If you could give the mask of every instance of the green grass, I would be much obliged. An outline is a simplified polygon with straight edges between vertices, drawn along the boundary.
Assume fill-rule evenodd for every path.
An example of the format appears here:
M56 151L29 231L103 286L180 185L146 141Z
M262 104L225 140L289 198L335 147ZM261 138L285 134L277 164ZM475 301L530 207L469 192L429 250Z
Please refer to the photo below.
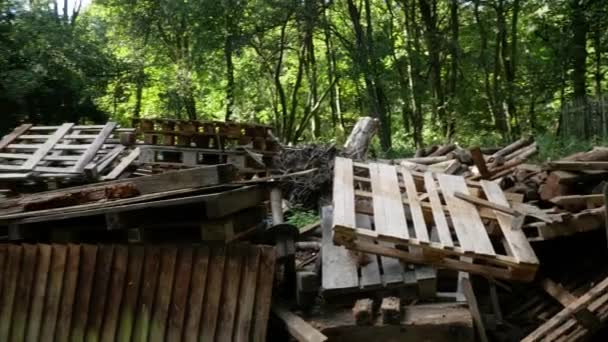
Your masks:
M298 228L302 228L319 220L319 216L315 212L301 209L297 208L291 208L286 222Z

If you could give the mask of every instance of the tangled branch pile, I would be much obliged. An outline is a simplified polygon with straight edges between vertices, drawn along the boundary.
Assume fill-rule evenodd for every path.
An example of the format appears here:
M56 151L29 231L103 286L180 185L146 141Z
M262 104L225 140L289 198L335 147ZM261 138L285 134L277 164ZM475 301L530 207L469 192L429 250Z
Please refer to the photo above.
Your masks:
M282 153L276 157L275 164L278 169L283 173L290 173L308 170L316 168L316 172L304 176L285 178L282 182L282 189L284 198L288 200L291 204L299 206L305 209L317 209L318 201L325 194L329 195L331 191L333 168L333 161L337 151L336 147L333 145L309 145L297 147L290 147L283 149Z

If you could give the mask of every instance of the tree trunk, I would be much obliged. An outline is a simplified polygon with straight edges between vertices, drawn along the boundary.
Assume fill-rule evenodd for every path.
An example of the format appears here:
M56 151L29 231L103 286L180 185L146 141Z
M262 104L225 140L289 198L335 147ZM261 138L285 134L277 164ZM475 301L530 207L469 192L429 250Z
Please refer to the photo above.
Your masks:
M451 56L449 88L449 111L446 137L448 141L452 140L455 133L457 105L458 101L457 91L458 75L459 53L459 27L458 0L452 0L450 6L450 22L452 38L451 36L450 54Z
M225 121L229 121L231 118L234 110L235 100L235 86L234 75L233 52L233 37L231 33L228 33L225 38L224 51L225 58L226 64L226 92L225 96L226 106Z
M136 85L136 99L135 106L133 114L133 116L136 120L140 118L142 98L145 81L145 74L144 67L140 67L138 71L138 73Z
M585 10L580 0L571 0L572 19L571 21L573 37L572 46L573 68L572 79L575 99L586 100L587 93L586 86L586 66L587 52L586 47L588 28L588 24L585 15Z
M327 15L327 7L323 10L324 28L324 37L326 49L327 71L328 84L333 84L330 90L330 104L333 129L340 127L343 132L345 129L341 111L339 88L339 83L333 80L337 78L336 71L336 64L334 48L333 47L329 19Z
M444 137L448 135L448 121L446 115L445 104L445 100L441 76L441 67L440 54L441 46L437 23L437 4L436 0L419 0L420 11L425 27L425 37L427 44L433 92L434 102L433 113L436 113L442 129Z
M601 26L598 24L594 33L594 39L595 61L595 94L598 101L602 101L602 88L601 81L602 83L603 74L601 70L602 62L602 42L601 37L602 33Z
M389 116L385 108L386 103L383 90L379 80L378 70L374 58L370 53L374 53L373 40L369 35L374 33L371 20L371 13L369 0L365 0L367 35L360 22L361 12L354 3L354 0L347 0L348 9L353 28L355 32L356 48L353 52L355 61L364 77L368 97L373 116L379 118L381 130L380 139L382 151L388 151L391 147L390 125Z

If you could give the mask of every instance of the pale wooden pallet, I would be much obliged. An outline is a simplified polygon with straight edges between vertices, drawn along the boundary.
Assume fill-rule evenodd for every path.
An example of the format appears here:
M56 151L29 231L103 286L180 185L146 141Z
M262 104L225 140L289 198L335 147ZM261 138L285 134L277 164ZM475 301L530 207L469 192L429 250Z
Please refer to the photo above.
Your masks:
M521 341L525 342L547 341L582 341L598 329L608 320L608 278L606 278L580 297L571 299L569 304L562 310L543 324ZM580 314L584 312L589 313L586 319L582 319Z
M532 281L538 267L538 259L522 231L513 227L513 217L494 210L483 218L476 206L453 195L457 192L471 194L463 177L425 172L423 179L417 179L404 167L377 163L363 164L344 158L336 158L333 195L334 207L334 241L346 248L400 259L409 263L425 264L499 278L526 281ZM507 198L497 184L489 181L481 181L479 193L489 201L504 206L509 206ZM356 212L372 214L375 222L375 232L358 226L356 220ZM493 244L488 233L491 227L483 221L492 216L500 234L500 244ZM430 233L435 228L437 232L438 239L431 239Z
M322 264L322 293L326 295L371 291L381 289L393 289L405 287L411 287L418 291L419 297L434 297L436 292L436 271L432 268L423 266L413 267L401 263L398 259L386 257L378 257L372 254L364 255L365 265L358 265L357 257L354 252L350 252L343 247L334 245L332 241L332 222L333 210L331 206L322 208L322 231L323 235ZM369 216L357 214L357 223L371 230L372 223Z
M3 178L10 178L11 173L17 178L23 174L31 173L44 176L80 175L90 163L102 159L106 154L115 152L116 144L106 144L118 125L114 122L109 122L104 125L79 126L72 123L66 123L59 126L33 126L29 124L25 124L18 127L0 141L0 171L5 172Z

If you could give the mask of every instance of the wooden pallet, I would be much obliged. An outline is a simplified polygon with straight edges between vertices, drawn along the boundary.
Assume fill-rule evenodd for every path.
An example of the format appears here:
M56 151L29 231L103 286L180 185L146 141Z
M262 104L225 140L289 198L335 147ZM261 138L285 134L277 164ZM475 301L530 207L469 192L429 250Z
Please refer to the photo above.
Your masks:
M181 340L224 341L265 341L267 323L270 309L275 260L275 248L244 245L226 247L155 245L138 246L114 245L0 245L0 341L70 340L133 341L177 341Z
M267 170L272 169L274 153L257 153L233 150L229 151L170 146L143 145L139 147L141 152L139 156L138 161L142 163L167 163L176 164L192 167L204 165L212 165L224 163L229 163L236 166L242 172L263 172Z
M256 124L212 121L198 121L155 119L138 119L133 121L133 125L143 138L145 144L156 145L191 147L217 149L222 150L241 145L251 145L253 149L268 151L277 151L278 145L272 136L270 126Z
M117 127L116 122L109 122L105 125L79 126L72 123L67 123L60 126L33 126L29 124L25 124L18 127L0 141L0 171L5 172L3 178L11 178L6 172L12 172L17 179L20 174L30 173L41 174L49 176L66 176L82 174L89 163L102 159L105 155L118 153L116 145L107 143Z
M417 183L411 173L403 167L376 163L364 164L360 163L354 164L350 159L336 158L333 195L334 211L334 242L350 249L401 259L409 263L426 264L499 278L526 281L532 281L538 267L538 259L522 231L513 227L514 218L504 213L493 210L501 234L499 243L493 244L488 233L489 226L484 223L477 206L454 196L456 192L471 194L463 177L441 174L425 173L423 181ZM504 206L510 206L498 184L488 181L482 181L480 194L485 196L489 201ZM373 213L374 231L356 226L356 212ZM437 230L437 239L431 239L432 228Z
M436 271L432 268L423 266L413 267L403 264L398 259L367 254L356 255L357 253L346 250L343 246L335 246L332 241L332 222L333 210L329 206L322 209L322 228L323 232L322 257L323 264L322 291L325 296L348 293L374 291L381 289L394 289L408 287L412 287L417 298L427 298L434 297L436 292ZM368 215L357 215L357 222L362 226L367 226L371 228L371 221ZM358 264L357 259L364 261Z
M553 296L560 299L560 301L565 307L522 340L524 342L547 341L582 341L590 335L598 330L608 319L608 278L605 279L578 298L574 296L558 285L552 284L550 290Z

